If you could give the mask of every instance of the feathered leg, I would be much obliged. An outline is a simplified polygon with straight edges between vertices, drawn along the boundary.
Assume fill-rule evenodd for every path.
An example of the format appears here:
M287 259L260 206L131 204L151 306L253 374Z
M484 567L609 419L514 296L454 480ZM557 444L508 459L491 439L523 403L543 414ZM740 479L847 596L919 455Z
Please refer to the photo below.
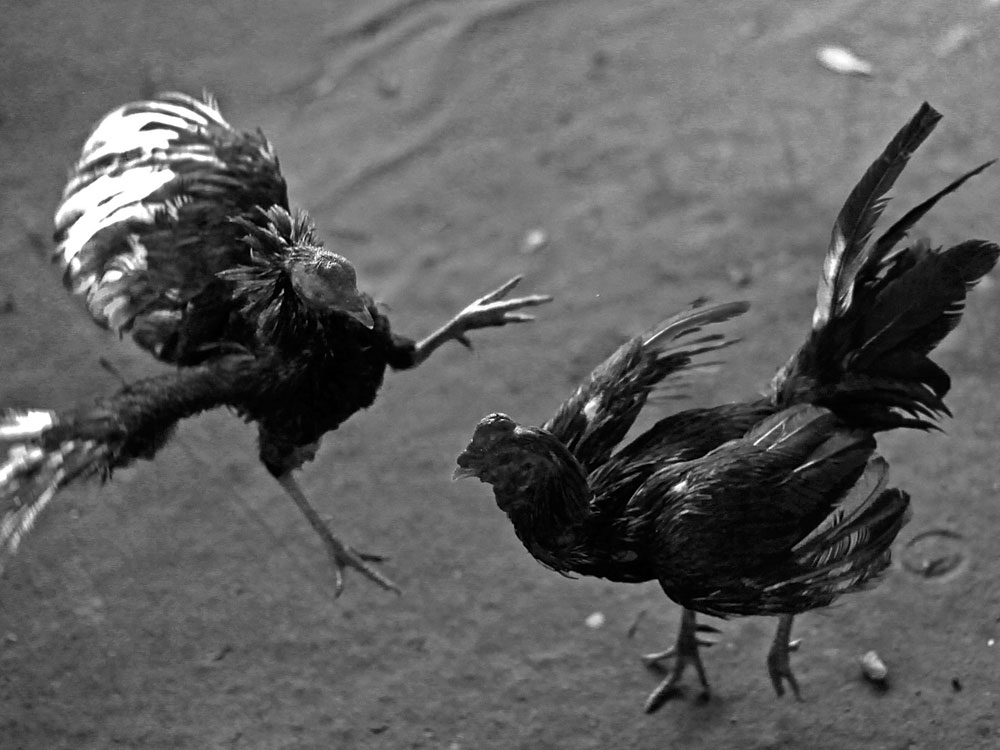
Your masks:
M767 662L769 674L776 693L780 698L785 694L783 680L787 680L797 700L801 701L802 699L797 681L790 667L789 653L798 648L798 641L790 642L790 637L794 616L789 614L780 616L779 621L771 647L768 654Z
M700 658L699 648L714 645L711 641L699 637L698 632L718 632L716 628L708 625L697 625L695 611L684 608L682 615L681 624L675 645L663 652L645 655L642 660L649 666L653 666L665 659L673 657L674 664L668 675L647 698L644 708L646 713L653 713L666 702L677 695L679 691L678 684L689 662L696 668L703 690L698 699L704 701L710 697L710 690L705 671Z
M472 344L465 334L469 331L480 328L501 326L511 323L531 322L535 318L529 314L514 312L522 308L540 305L551 301L552 297L548 295L537 295L505 300L506 295L521 281L522 276L516 276L498 288L471 303L450 321L416 345L413 366L418 365L427 359L433 351L449 340L457 340L471 350Z
M354 568L383 588L400 594L401 590L388 578L367 563L383 561L381 556L362 553L355 551L342 542L332 533L327 520L323 519L307 499L290 471L276 477L278 482L305 516L312 527L320 537L335 567L335 596L339 597L344 587L343 572L346 568Z

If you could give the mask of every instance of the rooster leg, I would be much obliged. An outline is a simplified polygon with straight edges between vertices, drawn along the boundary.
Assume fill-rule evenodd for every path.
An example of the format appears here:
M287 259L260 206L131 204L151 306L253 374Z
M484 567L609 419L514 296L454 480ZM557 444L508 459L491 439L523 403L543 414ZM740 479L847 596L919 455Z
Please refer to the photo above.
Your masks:
M666 651L647 655L643 659L650 667L669 657L674 657L674 664L669 674L647 698L644 709L646 713L652 713L679 693L678 683L689 662L696 668L703 690L698 699L704 701L710 697L710 690L705 671L700 658L699 648L712 646L712 642L699 637L697 632L713 632L717 630L709 625L696 625L696 613L688 609L683 609L680 629L675 645Z
M779 698L785 694L783 679L787 680L797 700L802 700L798 683L790 668L789 653L797 648L799 642L790 642L790 636L794 615L781 615L767 660L769 675L775 690Z
M469 331L480 328L501 326L511 323L520 323L533 321L534 316L516 311L522 308L540 305L551 301L552 297L548 295L534 295L507 300L503 299L521 280L522 276L516 276L501 286L470 304L449 322L417 344L414 356L414 364L418 365L427 359L433 351L449 340L456 340L471 350L472 344L465 334Z
M389 579L367 563L381 561L383 557L356 552L338 539L332 532L327 521L322 518L308 500L289 471L277 477L277 480L305 516L312 527L321 538L335 568L335 596L339 597L343 589L343 571L347 568L354 568L383 588L400 594L401 590Z

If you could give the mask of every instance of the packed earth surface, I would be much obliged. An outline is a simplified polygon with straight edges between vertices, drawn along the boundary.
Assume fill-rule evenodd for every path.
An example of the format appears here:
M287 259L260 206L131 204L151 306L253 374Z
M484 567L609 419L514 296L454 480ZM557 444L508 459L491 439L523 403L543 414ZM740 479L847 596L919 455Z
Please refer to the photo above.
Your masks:
M188 420L157 458L63 492L0 579L0 748L7 750L409 748L452 750L675 748L963 749L1000 747L1000 337L1000 276L988 277L971 295L965 319L936 355L954 379L944 433L887 435L880 442L896 484L913 495L914 517L898 539L893 567L878 587L796 620L794 664L805 701L775 697L764 664L774 620L713 621L723 632L704 658L715 696L700 705L693 673L684 696L645 716L641 703L660 678L638 659L673 642L680 612L656 586L567 579L541 567L521 546L485 484L450 481L455 461L479 418L494 410L540 425L583 376L619 343L698 297L752 302L721 368L694 383L681 407L736 399L757 393L805 334L832 221L855 180L924 99L945 113L944 121L904 174L888 210L891 218L978 163L1000 155L1000 4L993 0L832 1L358 0L347 2L6 0L0 25L0 406L65 408L167 368L93 324L51 263L51 217L69 167L95 119L119 104L166 90L214 93L232 124L266 132L278 151L294 204L309 210L327 244L355 261L362 286L386 306L398 331L419 337L510 275L525 274L519 292L555 295L534 324L474 333L474 352L452 344L415 372L389 373L378 401L331 434L300 476L308 494L352 545L390 556L383 568L405 591L399 598L350 573L343 596L333 598L333 573L317 538L256 458L255 429L224 410ZM1000 238L1000 168L992 169L943 201L919 227L937 243ZM873 67L869 76L846 75L819 64L816 51L829 44L846 48ZM890 669L882 687L863 678L858 657L875 649ZM650 406L647 421L679 404Z

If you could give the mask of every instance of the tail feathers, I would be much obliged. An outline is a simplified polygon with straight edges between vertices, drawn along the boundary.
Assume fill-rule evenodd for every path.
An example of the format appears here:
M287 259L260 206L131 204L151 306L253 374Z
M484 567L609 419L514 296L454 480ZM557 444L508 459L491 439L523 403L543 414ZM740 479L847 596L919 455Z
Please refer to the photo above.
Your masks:
M814 326L819 326L840 314L850 305L855 274L864 263L864 251L873 231L887 204L886 193L890 190L912 155L930 134L943 116L925 102L913 117L896 135L881 154L871 165L850 194L835 222L818 289Z
M875 279L857 293L853 314L831 321L798 352L792 375L784 384L786 398L804 386L805 396L830 407L849 423L871 429L887 429L896 427L935 428L937 419L951 414L943 400L952 385L948 374L928 356L961 321L967 294L1000 259L1000 246L982 240L970 240L944 250L932 250L920 242L886 258Z
M40 444L44 435L58 420L54 412L33 410L29 411L10 411L0 414L0 443L11 443L5 461L0 464L0 573L6 562L17 550L21 542L34 526L39 516L52 500L58 489L76 478L100 472L107 463L107 447L95 440L67 440L51 447Z
M998 263L1000 246L984 240L969 240L946 249L931 248L925 240L898 246L909 230L940 200L993 163L988 162L967 173L905 214L873 243L869 240L886 202L885 195L914 151L931 131L941 116L926 104L897 135L855 188L837 219L818 290L812 330L805 343L772 380L773 397L778 407L809 401L830 408L851 425L875 431L905 426L932 430L938 417L950 414L943 400L950 388L950 377L927 356L960 322L968 292Z
M888 229L876 242L871 251L867 254L858 273L862 277L871 277L874 270L888 255L892 250L906 235L913 226L936 205L939 200L955 191L971 178L978 175L997 161L995 159L986 162L963 175L938 192L909 211Z
M886 355L895 352L929 354L960 322L968 292L992 269L1000 255L1000 246L980 240L970 240L943 251L931 251L921 242L886 263L885 280L871 295L871 303L864 311L858 333L859 344L848 355L846 363L849 369L865 371Z
M750 305L742 302L705 306L700 301L623 345L593 371L588 378L543 426L565 445L589 472L606 460L631 427L651 394L667 392L664 386L666 379L674 380L671 395L677 396L679 380L706 365L697 358L730 346L735 340L721 333L701 334L704 327L725 322L745 312Z

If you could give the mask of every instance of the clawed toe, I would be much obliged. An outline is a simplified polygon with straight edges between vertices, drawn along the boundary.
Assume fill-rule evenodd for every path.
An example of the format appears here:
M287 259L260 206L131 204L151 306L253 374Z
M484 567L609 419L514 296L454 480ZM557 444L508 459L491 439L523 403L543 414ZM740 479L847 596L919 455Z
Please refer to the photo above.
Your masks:
M515 312L525 307L536 306L550 302L553 298L548 295L533 295L506 300L506 295L521 282L522 276L516 276L504 284L473 302L460 313L457 319L464 330L483 327L500 326L510 323L520 323L534 321L534 316L530 314Z
M676 647L673 646L663 651L645 654L640 657L642 661L647 667L654 668L662 668L662 662L674 656L676 652Z
M402 594L401 589L390 579L368 563L377 563L385 560L384 556L358 552L349 547L338 542L328 548L335 568L335 594L338 598L343 591L344 581L344 571L349 568L353 568L385 590L393 591L397 594Z
M693 665L697 673L702 689L698 696L698 702L704 702L710 699L710 690L705 671L700 658L700 648L714 645L713 641L699 637L697 633L719 633L718 629L709 625L697 624L695 613L690 610L684 610L676 644L665 651L647 654L642 657L643 662L650 668L661 669L663 661L672 658L674 662L668 674L652 692L645 702L644 709L646 713L652 713L668 701L682 694L679 684L687 665Z

